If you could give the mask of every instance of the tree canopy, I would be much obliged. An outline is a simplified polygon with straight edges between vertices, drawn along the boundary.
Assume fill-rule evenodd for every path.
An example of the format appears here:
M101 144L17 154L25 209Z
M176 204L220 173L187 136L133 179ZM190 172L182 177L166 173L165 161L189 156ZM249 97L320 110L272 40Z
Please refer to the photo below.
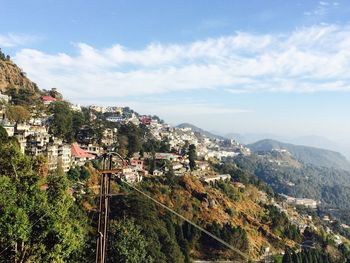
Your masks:
M10 105L12 106L8 106L6 110L6 115L9 120L16 123L22 123L29 120L31 116L29 111L28 110L28 109L23 106L17 105Z

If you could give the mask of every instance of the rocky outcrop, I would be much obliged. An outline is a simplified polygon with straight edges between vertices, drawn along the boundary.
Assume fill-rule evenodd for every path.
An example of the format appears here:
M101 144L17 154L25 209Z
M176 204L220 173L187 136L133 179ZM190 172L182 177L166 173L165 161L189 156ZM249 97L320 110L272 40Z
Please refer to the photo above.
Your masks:
M36 84L31 81L27 78L25 73L15 64L10 60L0 60L0 91L5 92L8 88L25 89L33 91L37 91L38 89Z

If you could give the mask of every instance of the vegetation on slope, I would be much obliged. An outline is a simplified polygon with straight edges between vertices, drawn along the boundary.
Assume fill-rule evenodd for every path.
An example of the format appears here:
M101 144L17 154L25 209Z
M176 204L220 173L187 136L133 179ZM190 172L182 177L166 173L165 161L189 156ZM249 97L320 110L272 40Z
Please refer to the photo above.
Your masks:
M320 167L309 165L305 165L299 168L284 166L280 166L267 161L265 159L255 155L247 157L240 156L234 159L234 161L241 169L249 171L265 182L277 192L300 198L310 198L321 201L321 207L332 208L336 208L345 211L349 211L350 207L350 173L346 171L332 168Z
M22 71L17 65L12 62L9 55L5 55L0 48L0 91L5 91L9 88L13 88L18 89L30 91L38 91L38 88L36 84L29 80L26 76L25 72Z
M22 155L16 141L2 137L0 148L0 230L1 234L0 241L0 262L77 262L86 240L86 233L88 229L86 214L68 192L69 182L63 172L59 171L52 173L46 178L41 175L39 171L32 168L36 166L31 158Z
M289 151L295 158L305 164L321 167L333 168L337 169L350 170L350 165L344 156L339 153L334 151L305 146L302 146L285 143L280 142L273 140L265 139L252 144L247 145L252 151L256 153L261 152L269 152L275 149L285 149Z

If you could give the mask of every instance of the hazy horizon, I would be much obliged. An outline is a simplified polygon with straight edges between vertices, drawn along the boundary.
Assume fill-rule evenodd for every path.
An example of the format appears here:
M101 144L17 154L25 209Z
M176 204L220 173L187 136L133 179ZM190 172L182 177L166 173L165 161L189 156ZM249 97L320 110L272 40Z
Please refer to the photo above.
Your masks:
M350 57L349 46L350 40L349 3L345 1L285 1L279 4L271 1L222 1L215 3L208 1L176 1L169 3L161 1L107 1L103 3L80 1L62 1L58 2L39 0L22 3L19 9L17 1L2 1L2 22L0 26L0 45L40 88L47 89L55 87L72 103L128 106L143 114L155 114L172 124L188 122L207 130L213 130L223 133L240 133L273 134L297 137L312 135L322 136L338 143L350 144L350 125L346 116L350 115Z

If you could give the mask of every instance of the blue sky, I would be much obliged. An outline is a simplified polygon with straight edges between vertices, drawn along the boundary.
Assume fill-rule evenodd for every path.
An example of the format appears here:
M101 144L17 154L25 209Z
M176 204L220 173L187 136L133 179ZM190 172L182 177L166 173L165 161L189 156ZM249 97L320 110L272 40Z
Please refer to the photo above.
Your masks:
M350 115L350 3L346 1L260 1L213 1L209 0L187 1L111 1L73 0L69 1L41 0L21 1L0 0L1 19L0 28L0 46L42 89L57 88L72 102L81 104L128 105L142 113L156 114L173 124L189 121L206 129L227 133L231 132L270 133L288 136L319 135L340 141L349 141L350 125L348 119Z

